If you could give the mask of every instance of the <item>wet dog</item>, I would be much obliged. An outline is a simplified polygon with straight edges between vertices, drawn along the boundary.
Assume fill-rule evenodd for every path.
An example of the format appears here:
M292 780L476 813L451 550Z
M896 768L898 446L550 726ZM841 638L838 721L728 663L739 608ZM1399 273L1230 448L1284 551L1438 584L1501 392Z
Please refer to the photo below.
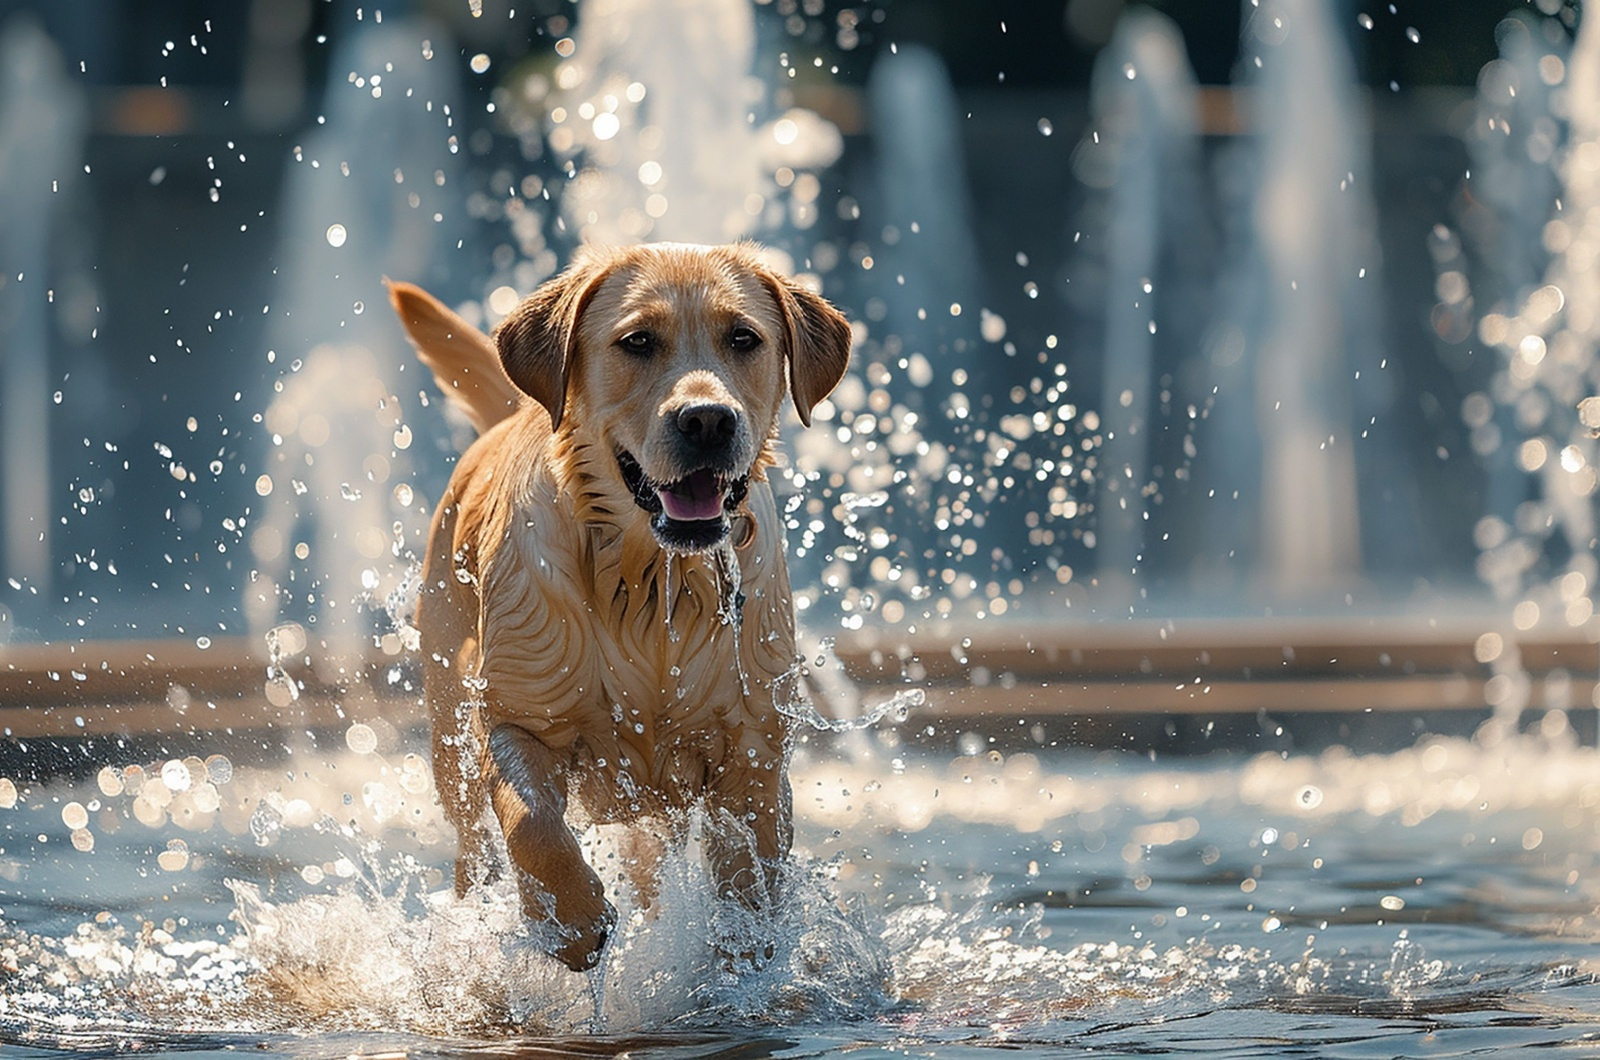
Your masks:
M391 284L393 306L439 386L481 433L461 458L433 519L418 610L436 784L460 842L454 877L458 895L500 871L491 829L498 823L526 915L554 927L553 954L576 971L594 965L616 918L599 877L582 856L576 830L592 823L663 822L635 830L628 860L646 902L654 856L683 835L690 809L705 807L707 862L720 893L759 910L773 902L776 870L792 842L781 691L794 663L794 623L779 517L767 478L785 393L804 422L844 375L851 343L848 323L826 300L763 266L750 246L656 245L584 253L567 271L538 288L487 337L412 284Z

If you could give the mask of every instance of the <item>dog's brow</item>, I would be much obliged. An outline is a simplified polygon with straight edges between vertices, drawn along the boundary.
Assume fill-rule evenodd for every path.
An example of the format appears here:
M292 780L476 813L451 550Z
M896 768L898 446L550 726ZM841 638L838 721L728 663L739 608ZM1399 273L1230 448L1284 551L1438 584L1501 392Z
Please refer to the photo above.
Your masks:
M622 314L612 326L613 335L620 336L641 328L658 329L663 321L671 320L672 314L664 305L654 304Z
M640 327L661 328L670 322L681 321L691 317L728 326L740 322L750 322L753 316L745 300L737 290L729 290L725 285L712 283L673 284L663 289L630 290L624 296L621 312L614 327L621 334Z

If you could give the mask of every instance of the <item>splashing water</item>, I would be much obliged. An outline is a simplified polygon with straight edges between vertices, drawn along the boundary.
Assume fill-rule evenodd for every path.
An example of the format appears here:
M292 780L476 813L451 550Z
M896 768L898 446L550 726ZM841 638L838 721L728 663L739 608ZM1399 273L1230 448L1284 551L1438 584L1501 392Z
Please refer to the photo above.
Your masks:
M299 698L299 685L287 668L288 661L306 651L307 638L303 627L296 623L284 623L268 630L263 637L268 651L265 692L269 702L276 706L286 706Z
M408 454L394 447L393 437L401 422L400 400L383 380L377 357L361 346L317 346L296 367L264 414L264 423L279 441L270 480L293 489L272 488L252 544L260 567L247 592L247 611L258 628L283 622L296 612L317 630L318 665L355 667L373 638L382 601L399 587L395 576L406 568L385 562L421 531L418 513L399 504L389 478L403 481L410 472ZM313 571L320 575L318 589L298 604L291 589ZM352 483L372 484L363 490Z
M1477 335L1502 353L1489 392L1469 395L1463 409L1476 451L1491 464L1490 508L1475 528L1480 573L1519 631L1543 625L1582 628L1591 621L1600 566L1594 552L1600 450L1583 405L1600 390L1600 286L1593 267L1600 236L1600 77L1600 19L1584 19L1568 50L1568 33L1556 20L1523 15L1500 26L1501 58L1486 66L1479 84L1478 123L1469 140L1494 217L1492 253L1501 299L1477 321ZM1492 741L1514 732L1534 690L1514 650L1481 652L1496 671L1485 694L1497 713L1482 735ZM1572 703L1546 689L1544 705L1563 720ZM1470 309L1463 272L1454 271L1459 303Z
M946 761L901 753L888 765L800 757L793 769L798 846L769 917L715 898L697 842L666 856L649 910L632 894L619 829L590 829L583 841L619 912L619 927L596 972L576 975L546 956L510 882L482 885L458 901L448 886L450 846L425 772L373 753L331 756L323 767L187 769L222 795L208 825L174 811L153 825L132 811L148 789L184 783L162 763L126 768L88 804L100 841L90 854L36 841L74 792L70 783L22 788L18 806L0 816L7 852L35 846L27 866L0 860L7 901L0 951L9 980L0 1000L0 1040L102 1047L188 1035L207 1045L318 1031L492 1041L514 1035L685 1033L737 1026L862 1041L1065 1043L1116 1024L1146 1038L1180 1015L1191 1033L1227 1040L1232 1017L1277 1026L1286 1041L1304 1041L1306 1028L1273 1024L1272 1013L1340 1015L1355 1041L1374 1034L1370 1021L1407 1013L1557 1011L1598 993L1584 956L1600 943L1585 917L1595 902L1596 751L1513 741L1491 751L1466 740L1436 740L1394 755L1302 757L1169 765L984 751ZM192 855L182 867L151 868L172 912L164 923L140 923L151 838L180 829ZM724 964L732 939L773 946L764 967ZM13 889L50 888L60 907L34 910ZM94 895L73 877L92 857ZM212 905L231 888L233 909Z
M753 7L744 0L601 0L586 5L569 54L554 73L549 112L557 116L547 140L558 156L584 162L562 195L562 211L584 240L630 244L644 239L720 243L779 226L785 218L777 171L823 167L838 157L843 145L837 129L811 112L795 109L763 121L770 88L754 75L757 35Z
M888 698L857 714L840 717L825 717L809 700L797 699L780 703L779 708L786 716L803 723L820 732L844 734L873 729L886 719L898 724L907 721L912 711L926 704L926 693L921 687L896 691ZM791 672L791 676L801 671L798 665Z
M669 550L664 555L663 618L668 631L669 639L674 643L678 642L679 637L673 625L673 615L675 600L675 596L673 584L673 575L675 554Z

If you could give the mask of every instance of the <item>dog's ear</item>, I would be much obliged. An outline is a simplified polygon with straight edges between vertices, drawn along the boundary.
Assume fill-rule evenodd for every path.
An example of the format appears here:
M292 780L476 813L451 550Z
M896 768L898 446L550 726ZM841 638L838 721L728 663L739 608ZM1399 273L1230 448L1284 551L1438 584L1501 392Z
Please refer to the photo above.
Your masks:
M581 260L535 290L503 320L494 333L501 363L514 385L540 403L549 413L553 430L562 422L566 394L576 352L579 319L608 271L594 262Z
M804 426L811 426L811 410L832 391L842 378L847 367L851 344L851 333L847 319L825 299L796 282L769 273L768 281L785 319L787 330L784 350L795 409Z

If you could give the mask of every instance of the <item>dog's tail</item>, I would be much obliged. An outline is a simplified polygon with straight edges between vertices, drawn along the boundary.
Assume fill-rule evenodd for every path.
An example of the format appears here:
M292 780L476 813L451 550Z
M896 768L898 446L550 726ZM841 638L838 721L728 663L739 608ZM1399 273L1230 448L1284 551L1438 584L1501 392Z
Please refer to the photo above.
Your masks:
M480 435L516 410L526 397L506 375L493 340L418 286L403 282L386 281L392 304L421 360L429 367L449 402L463 412Z

